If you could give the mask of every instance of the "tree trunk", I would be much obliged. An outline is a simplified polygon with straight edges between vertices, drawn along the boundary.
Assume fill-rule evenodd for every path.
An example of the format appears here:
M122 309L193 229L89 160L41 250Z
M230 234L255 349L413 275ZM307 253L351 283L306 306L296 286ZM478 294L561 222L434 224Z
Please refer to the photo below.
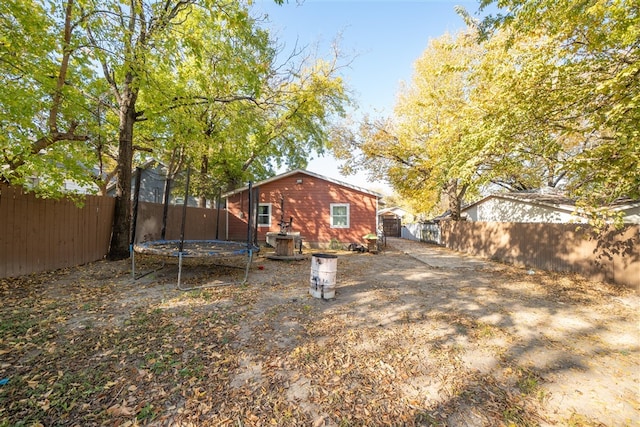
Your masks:
M461 204L467 189L467 185L463 185L459 192L458 189L458 183L455 179L448 182L445 187L445 191L448 199L449 209L452 220L457 221L461 220Z
M129 253L131 218L131 190L133 143L133 131L136 118L135 104L137 97L137 90L131 89L123 93L120 111L119 145L115 209L109 257L112 260L119 260L129 257Z
M205 183L207 179L208 167L208 157L205 155L203 155L201 160L200 177L198 204L198 207L202 208L206 208L206 197L204 194Z

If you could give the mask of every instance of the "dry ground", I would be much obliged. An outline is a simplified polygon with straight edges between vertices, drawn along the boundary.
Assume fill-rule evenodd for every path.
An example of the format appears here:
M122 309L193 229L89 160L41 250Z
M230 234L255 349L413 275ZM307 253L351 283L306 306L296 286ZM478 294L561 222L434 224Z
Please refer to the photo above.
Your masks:
M639 297L633 293L572 276L534 272L457 255L439 247L392 239L386 250L377 255L339 252L336 299L325 301L309 296L310 261L284 262L264 259L264 251L254 260L247 284L183 292L175 289L176 267L172 264L135 282L130 279L129 262L101 262L66 270L0 281L0 426L27 425L96 425L375 426L379 425L464 426L529 425L591 426L640 426L640 377ZM225 275L241 276L241 270L190 264L184 268L184 284L210 283ZM149 258L139 267L150 268L155 261Z

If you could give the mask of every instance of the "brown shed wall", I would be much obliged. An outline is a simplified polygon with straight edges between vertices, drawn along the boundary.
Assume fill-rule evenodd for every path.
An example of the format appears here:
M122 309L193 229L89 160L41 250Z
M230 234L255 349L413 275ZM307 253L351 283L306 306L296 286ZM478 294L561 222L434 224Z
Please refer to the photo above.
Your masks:
M479 256L506 262L516 265L551 271L576 272L592 280L601 280L630 287L640 292L640 226L636 225L627 226L621 230L612 229L597 240L591 237L592 233L589 226L572 224L474 222L460 222L446 221L441 224L442 236L442 243L449 248Z
M278 232L282 214L281 207L281 199L284 198L284 218L286 222L293 216L292 231L299 232L304 238L305 244L314 247L328 246L333 239L343 244L363 241L362 236L376 231L377 198L373 195L305 174L299 173L270 182L259 187L259 203L272 203L271 227L258 227L258 241L266 241L266 232ZM229 240L245 240L247 232L248 199L247 191L228 197L229 223ZM350 223L349 228L330 228L330 207L332 203L349 203Z

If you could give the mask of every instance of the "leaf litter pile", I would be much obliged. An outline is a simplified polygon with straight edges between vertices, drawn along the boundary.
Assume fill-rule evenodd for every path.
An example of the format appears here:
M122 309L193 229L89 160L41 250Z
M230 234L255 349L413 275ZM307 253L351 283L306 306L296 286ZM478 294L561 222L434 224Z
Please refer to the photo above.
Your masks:
M175 289L175 266L170 265L137 281L131 280L128 261L95 263L75 268L0 281L3 305L0 309L0 426L30 425L90 425L369 426L373 425L438 426L632 425L638 421L638 373L637 298L626 291L564 275L539 274L533 279L521 270L505 266L461 271L430 267L390 247L378 255L338 252L337 298L325 302L308 295L310 260L291 262L271 261L259 256L251 267L248 283L183 292ZM243 271L197 264L184 267L185 282L198 285L219 279L219 275L241 276Z

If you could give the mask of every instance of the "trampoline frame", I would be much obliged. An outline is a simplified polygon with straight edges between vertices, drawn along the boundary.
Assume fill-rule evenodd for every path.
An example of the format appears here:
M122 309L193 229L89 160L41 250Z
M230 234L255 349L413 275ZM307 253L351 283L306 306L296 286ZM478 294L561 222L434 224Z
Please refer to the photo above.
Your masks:
M183 250L179 251L180 240L158 240L135 244L132 253L132 271L135 276L135 254L149 255L176 258L178 258L178 267L177 288L181 290L191 290L195 289L236 284L243 284L247 282L250 267L253 257L253 253L259 249L252 245L248 248L242 243L229 241L215 240L183 240ZM241 281L233 281L210 284L192 287L183 287L181 283L183 259L188 258L196 259L215 258L226 258L240 256L247 256L247 261L245 267L240 267L228 265L216 264L212 265L244 269L244 275ZM210 249L199 250L195 251L189 248L194 245L210 246ZM220 250L214 250L212 245L217 245L233 247L236 249ZM145 273L135 278L136 280L161 269L165 267L165 262L159 268ZM165 245L169 247L164 249L157 246Z
M253 258L253 253L259 251L259 247L252 243L252 185L249 181L248 193L249 201L249 212L247 224L247 242L242 242L218 240L184 240L187 208L189 192L190 168L187 172L185 195L182 212L181 235L180 240L164 240L164 224L162 239L135 244L135 233L137 221L141 169L138 168L135 184L131 239L130 240L130 249L132 278L134 281L160 270L165 266L164 261L161 267L142 274L137 277L135 272L136 268L135 257L136 252L142 254L178 258L177 289L185 291L212 287L246 283ZM220 283L212 283L196 286L182 287L181 283L183 258L201 258L199 259L218 257L223 258L234 257L246 254L247 260L244 270L244 278L240 281L232 281ZM206 246L210 244L234 247L234 249L221 251L217 250L189 251L189 246L198 245ZM160 245L169 246L166 248L159 248ZM169 199L165 199L165 209ZM226 267L240 268L239 267L226 265Z

